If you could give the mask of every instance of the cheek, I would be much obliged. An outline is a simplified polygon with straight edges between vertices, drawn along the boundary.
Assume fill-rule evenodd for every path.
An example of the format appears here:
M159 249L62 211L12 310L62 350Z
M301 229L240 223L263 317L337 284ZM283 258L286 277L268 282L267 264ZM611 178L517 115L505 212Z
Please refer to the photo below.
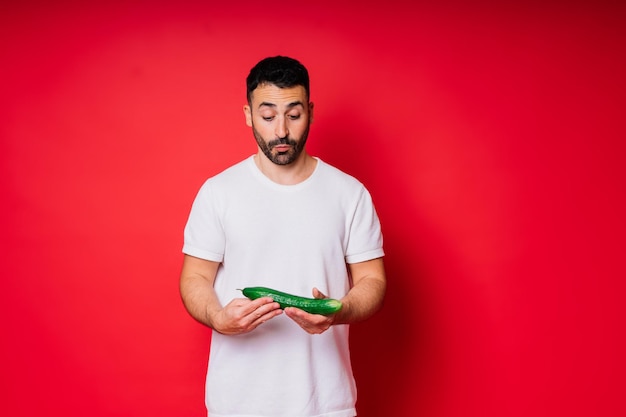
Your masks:
M306 122L302 127L299 133L299 137L302 138L307 136L309 132L310 126L310 122Z
M270 131L269 129L261 127L259 128L257 125L256 134L256 135L266 141L269 141L273 136Z
M272 136L267 136L267 135L266 131L264 134L263 130L260 130L253 125L252 128L254 137L257 142L268 143L271 137Z
M294 137L295 136L300 137L308 131L309 126L310 122L306 119L301 119L303 120L298 120L294 122L290 125L290 131Z

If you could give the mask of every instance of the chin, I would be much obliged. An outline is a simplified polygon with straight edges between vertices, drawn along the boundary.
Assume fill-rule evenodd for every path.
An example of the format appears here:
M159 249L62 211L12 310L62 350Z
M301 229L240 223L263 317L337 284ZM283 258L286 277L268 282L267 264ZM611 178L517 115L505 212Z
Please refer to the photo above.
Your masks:
M270 158L272 162L278 165L288 165L294 162L298 159L299 154L295 154L290 152L286 152L284 153L279 153L275 155L274 155Z

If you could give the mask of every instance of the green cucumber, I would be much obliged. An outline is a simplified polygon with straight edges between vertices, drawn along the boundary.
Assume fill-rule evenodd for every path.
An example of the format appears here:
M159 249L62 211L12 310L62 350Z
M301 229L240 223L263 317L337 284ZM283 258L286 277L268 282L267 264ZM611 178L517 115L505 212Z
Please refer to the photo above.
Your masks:
M309 313L314 314L329 315L338 312L342 307L341 301L329 298L323 299L319 299L302 297L286 293L269 288L263 287L248 287L241 290L243 295L252 300L262 297L271 297L275 302L279 303L281 309L288 307L295 307L303 310Z

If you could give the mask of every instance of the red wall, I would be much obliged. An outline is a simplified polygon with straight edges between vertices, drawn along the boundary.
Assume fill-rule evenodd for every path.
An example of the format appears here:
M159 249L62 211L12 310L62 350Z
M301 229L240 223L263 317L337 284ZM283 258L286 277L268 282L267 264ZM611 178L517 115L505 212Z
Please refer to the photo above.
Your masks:
M353 357L360 390L360 417L409 416L621 416L626 414L623 310L626 190L624 125L626 10L608 2L474 2L472 6L450 1L416 4L394 0L343 7L330 2L284 4L240 1L228 6L188 1L75 6L66 1L50 7L34 1L4 7L0 20L0 190L2 194L0 408L6 416L203 416L203 382L210 333L187 316L179 299L177 282L181 261L182 230L194 195L205 178L256 151L243 117L244 77L258 58L281 53L299 58L310 68L316 115L309 142L311 152L360 178L371 190L384 227L389 286L386 308L373 320L353 327Z

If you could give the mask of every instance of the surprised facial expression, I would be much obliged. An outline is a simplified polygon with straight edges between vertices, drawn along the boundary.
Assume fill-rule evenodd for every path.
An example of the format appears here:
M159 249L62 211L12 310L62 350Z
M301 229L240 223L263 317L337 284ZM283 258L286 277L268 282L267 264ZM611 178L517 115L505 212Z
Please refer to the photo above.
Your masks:
M250 104L243 107L246 118L246 124L252 128L255 139L259 148L268 159L278 165L286 165L296 161L304 149L308 135L312 112L312 103L307 102L307 97L304 87L300 86L285 88L280 88L272 84L259 85L252 93Z

